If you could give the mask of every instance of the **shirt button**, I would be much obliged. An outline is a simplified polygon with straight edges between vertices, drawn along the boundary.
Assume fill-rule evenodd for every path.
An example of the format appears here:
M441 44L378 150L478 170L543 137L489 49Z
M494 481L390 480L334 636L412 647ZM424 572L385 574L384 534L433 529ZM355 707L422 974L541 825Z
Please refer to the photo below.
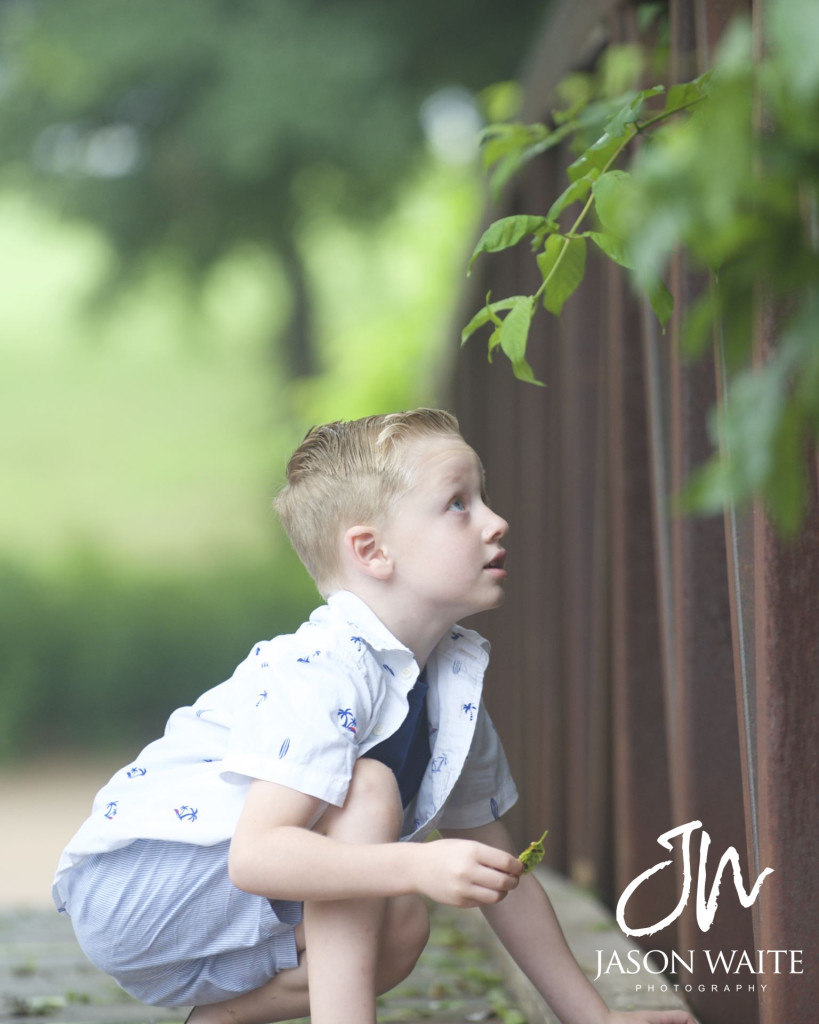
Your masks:
M379 736L383 735L385 731L385 726L381 723L377 723L374 727L372 731L375 736Z
M406 666L400 670L400 674L402 678L410 678L413 674L413 670L411 666Z

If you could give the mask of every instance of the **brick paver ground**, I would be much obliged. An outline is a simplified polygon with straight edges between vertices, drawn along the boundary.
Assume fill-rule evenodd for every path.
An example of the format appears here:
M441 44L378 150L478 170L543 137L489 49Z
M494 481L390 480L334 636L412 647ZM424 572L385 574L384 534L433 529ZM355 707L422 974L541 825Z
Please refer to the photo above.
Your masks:
M179 1024L186 1014L180 1009L147 1007L135 1001L86 961L73 936L69 920L55 913L39 910L0 914L0 1023L8 1024ZM379 1002L379 1023L420 1021L429 1024L458 1024L471 1021L498 1021L502 1024L525 1024L525 1019L513 1003L489 955L476 943L473 931L459 912L435 907L431 941L411 977Z

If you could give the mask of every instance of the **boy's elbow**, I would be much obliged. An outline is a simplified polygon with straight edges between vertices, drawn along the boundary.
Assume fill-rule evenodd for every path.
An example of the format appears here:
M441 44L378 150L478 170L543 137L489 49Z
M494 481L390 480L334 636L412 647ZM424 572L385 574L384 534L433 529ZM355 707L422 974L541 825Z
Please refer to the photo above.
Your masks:
M261 858L257 847L235 836L230 845L228 859L228 873L231 883L240 890L258 895L264 895L275 886L275 880L270 869L270 862L275 862L275 858Z
M298 887L301 868L301 858L298 851L289 840L293 830L285 826L277 826L260 833L239 827L230 844L228 856L228 877L235 887L245 892L270 898L293 898L289 894Z

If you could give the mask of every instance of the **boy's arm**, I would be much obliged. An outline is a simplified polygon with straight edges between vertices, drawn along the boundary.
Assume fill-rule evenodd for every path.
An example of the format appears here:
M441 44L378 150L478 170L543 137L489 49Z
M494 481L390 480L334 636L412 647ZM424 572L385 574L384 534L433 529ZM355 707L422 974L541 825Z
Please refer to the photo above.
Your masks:
M581 969L568 946L547 894L533 875L521 876L518 887L499 903L482 907L485 917L515 961L547 1002L563 1024L696 1024L693 1017L683 1011L670 1010L621 1013L610 1011ZM467 838L489 844L510 852L515 852L508 831L499 820L478 828L467 830L443 830L445 836Z
M520 867L515 858L496 846L473 842L452 841L427 844L346 842L321 834L322 803L316 798L277 783L253 780L231 843L229 862L230 878L238 888L274 899L309 900L351 899L421 893L436 901L462 907L483 905L500 900L517 884Z

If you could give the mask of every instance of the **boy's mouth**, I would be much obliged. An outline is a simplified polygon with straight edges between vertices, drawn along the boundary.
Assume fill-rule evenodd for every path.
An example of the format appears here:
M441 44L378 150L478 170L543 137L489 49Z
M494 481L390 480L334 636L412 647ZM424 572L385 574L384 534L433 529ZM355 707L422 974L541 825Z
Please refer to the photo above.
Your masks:
M485 571L490 571L492 575L502 579L506 577L507 573L504 567L506 558L506 551L502 549L484 566Z

